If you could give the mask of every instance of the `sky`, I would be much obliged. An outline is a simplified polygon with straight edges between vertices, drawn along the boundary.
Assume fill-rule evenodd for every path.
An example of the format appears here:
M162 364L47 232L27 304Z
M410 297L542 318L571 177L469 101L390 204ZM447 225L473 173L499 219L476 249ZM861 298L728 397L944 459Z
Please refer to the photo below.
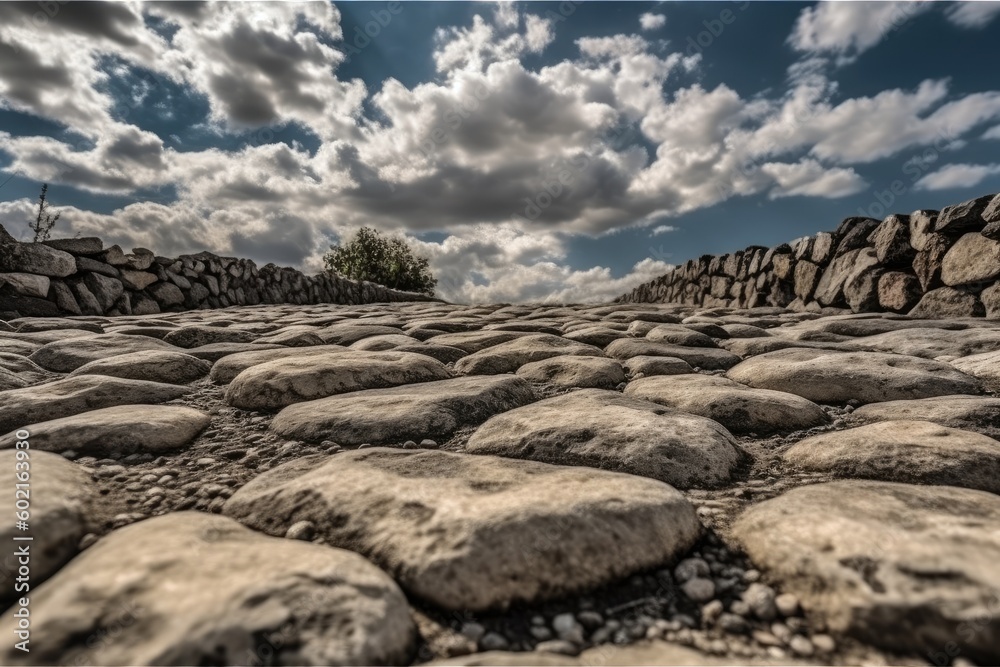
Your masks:
M205 250L318 272L324 251L365 225L408 239L439 279L438 295L454 302L607 301L693 257L779 243L835 227L843 217L936 209L1000 189L1000 2L565 2L246 2L0 3L0 225L25 240L41 184L49 183L49 201L61 214L57 235L95 235L127 249L138 245L168 256Z

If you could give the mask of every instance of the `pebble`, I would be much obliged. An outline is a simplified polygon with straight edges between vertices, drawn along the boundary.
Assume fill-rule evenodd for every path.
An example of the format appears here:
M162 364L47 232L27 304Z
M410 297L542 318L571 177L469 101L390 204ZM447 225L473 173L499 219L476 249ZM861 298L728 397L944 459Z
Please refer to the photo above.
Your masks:
M479 648L483 651L501 651L506 650L509 646L509 641L503 636L495 632L488 632L479 640Z
M753 614L763 621L771 621L776 617L778 612L775 601L775 593L773 589L768 586L759 583L755 583L750 585L741 597L748 605Z
M576 619L586 630L594 630L603 625L604 620L600 613L593 611L583 611L576 614Z
M775 597L774 601L778 612L784 617L795 616L799 611L799 599L794 594L788 593L784 593Z
M707 602L713 599L715 595L715 586L712 580L699 577L695 577L687 581L682 585L682 589L685 595L694 602Z
M707 624L714 624L718 619L724 610L723 603L719 600L715 599L704 605L701 612L703 621Z
M98 536L93 533L87 533L82 537L78 546L78 550L82 551L88 548L98 541Z
M799 635L795 635L788 644L790 648L797 656L808 657L814 653L814 647L811 641L806 637Z
M484 626L478 623L472 622L467 622L462 625L460 632L464 636L473 642L477 642L485 635L486 631Z
M203 457L195 460L195 465L201 467L206 467L214 465L216 463L216 459L209 457Z
M580 644L584 643L583 628L577 621L575 617L572 613L563 613L554 617L552 623L553 630L560 639Z
M432 449L438 447L438 443L431 439L423 439L420 443L420 448L428 448Z
M816 651L822 654L826 654L833 653L836 649L836 645L834 640L831 636L824 634L816 634L811 637L812 644Z
M556 639L540 642L534 649L538 651L558 654L570 656L577 656L580 652L580 647L572 642Z
M746 620L741 616L731 613L724 613L719 616L718 624L719 628L725 632L736 634L744 634L749 630L749 626Z
M285 534L286 538L306 541L310 541L313 537L315 533L315 525L310 521L304 520L293 523L287 530Z
M552 638L552 631L548 627L544 626L533 625L529 630L530 634L537 640L542 641L547 640Z
M698 558L690 558L681 561L674 569L674 576L677 582L682 584L696 577L707 577L710 573L710 569L709 565L704 559Z
M408 440L403 443L403 448L406 449L416 449L417 445L415 441L411 440Z

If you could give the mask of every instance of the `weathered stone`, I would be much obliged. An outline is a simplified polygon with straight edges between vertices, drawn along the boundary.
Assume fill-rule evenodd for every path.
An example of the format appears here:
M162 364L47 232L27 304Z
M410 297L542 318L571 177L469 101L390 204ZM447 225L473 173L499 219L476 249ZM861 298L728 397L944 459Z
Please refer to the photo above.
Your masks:
M1000 391L1000 350L992 351L963 357L952 361L952 365L964 373L979 378L986 389L996 392Z
M29 489L30 496L25 494L30 503L29 533L16 528L14 507L0 519L0 539L4 544L4 567L0 567L0 609L5 609L19 597L23 597L27 590L18 591L15 587L18 574L17 559L14 553L18 546L30 546L30 585L32 594L37 586L54 574L77 553L80 540L92 527L93 503L97 496L85 469L57 455L41 451L30 451L29 459L19 458L21 451L12 450L18 438L12 433L3 443L11 449L0 450L0 484L9 494L13 505L16 488ZM25 536L32 538L30 543L14 541ZM34 433L31 433L30 444L34 450ZM30 467L17 466L25 461L29 461Z
M814 238L811 256L811 261L816 264L821 266L826 264L830 259L833 247L833 235L827 232L819 232Z
M132 336L117 334L107 334L105 335L54 341L44 345L30 356L31 360L48 370L65 373L72 371L87 363L116 355L147 350L157 350L178 352L182 350L160 340L146 336Z
M957 286L990 281L1000 276L1000 242L989 239L978 233L969 233L961 236L947 252L942 260L941 278L945 285Z
M795 261L792 255L788 254L775 254L772 258L772 273L781 280L791 280L793 276Z
M820 278L820 267L812 262L806 261L800 261L795 265L794 280L794 289L796 296L806 301L811 298Z
M155 454L180 448L190 443L210 422L209 415L187 407L154 405L119 405L89 411L65 417L30 424L22 427L31 433L30 442L33 450L56 452L72 450L84 455L119 458L132 454ZM16 439L12 431L0 441L0 448L12 448ZM43 419L49 415L39 414Z
M0 244L0 265L4 271L14 273L27 273L59 278L68 276L76 272L76 260L72 255L40 243L16 243Z
M125 285L131 289L140 290L144 289L157 281L157 275L144 271L139 271L128 269L122 269L120 272L120 279Z
M121 275L118 269L108 264L86 257L76 257L77 272L80 273L94 272L114 278L117 278Z
M8 312L16 316L50 317L60 315L59 310L56 304L45 299L20 294L11 284L0 284L0 312Z
M715 421L610 391L596 390L579 390L490 417L470 438L466 446L467 453L496 455L564 465L582 465L654 478L680 488L718 486L728 481L742 456L731 435Z
M253 528L280 536L296 521L312 520L328 544L353 548L385 569L411 594L448 610L481 611L560 595L606 583L636 571L669 562L690 549L701 531L692 506L678 491L655 480L581 467L566 467L487 456L472 456L439 451L373 448L341 453L331 458L311 457L294 461L257 477L238 491L225 505L224 512Z
M926 292L941 286L941 268L943 260L950 246L946 237L938 234L932 234L924 242L924 249L918 252L913 262L913 269L920 282L922 290Z
M966 487L1000 494L1000 444L993 438L973 432L946 427L929 421L899 420L885 421L806 438L794 445L782 455L785 461L803 469L829 473L835 476L897 482Z
M53 248L76 255L89 255L101 253L103 249L103 243L101 239L96 237L77 237L79 238L55 239L48 240L41 243Z
M948 318L981 317L985 316L985 308L976 295L964 292L951 287L943 287L925 293L916 306L908 313L910 317L919 318Z
M962 634L961 656L988 665L1000 659L1000 622L991 611L1000 593L1000 496L971 489L850 480L801 487L749 508L733 526L733 532L754 562L781 583L785 591L798 595L805 610L835 632L848 634L891 651L932 655L956 640L955 629L976 621L976 631Z
M624 361L636 356L661 356L678 358L693 366L711 370L727 369L740 362L739 357L725 350L713 348L697 347L688 347L640 339L626 338L615 341L605 348L605 353L610 357Z
M49 639L25 654L9 646L0 658L5 664L243 664L261 662L280 664L405 664L411 659L416 635L407 602L397 585L384 573L357 554L295 540L277 539L248 530L229 518L197 512L181 512L146 520L110 533L80 555L31 596L31 629ZM1 631L11 636L17 620L10 613L0 619Z
M842 290L844 285L851 273L862 250L856 249L836 257L825 269L815 289L815 299L824 306L834 305L842 300Z
M8 285L18 294L30 297L42 298L46 298L50 285L50 280L47 276L25 273L0 273L0 285Z
M714 348L718 347L714 340L709 336L694 330L684 325L678 324L661 324L654 327L645 334L645 338L650 341L666 343L688 347L701 347Z
M828 423L829 419L819 406L795 394L765 389L753 389L723 377L690 374L679 376L656 376L633 380L624 390L624 394L709 418L718 422L734 433L751 433L764 434L801 430Z
M127 262L124 253L120 246L116 244L106 249L99 255L99 259L105 263L114 266L124 266Z
M862 217L853 217L843 220L834 235L839 241L834 256L835 258L852 251L864 248L868 245L868 238L881 221L872 218Z
M203 377L208 374L211 368L211 363L184 353L164 350L147 350L111 356L86 363L71 372L69 376L86 375L100 375L173 384L187 384Z
M900 400L877 403L862 406L853 412L849 418L852 422L861 423L896 420L924 420L947 427L980 433L1000 440L1000 398L959 395L912 400Z
M184 293L175 285L168 282L158 282L147 288L149 293L157 303L161 309L165 309L182 304L184 300Z
M985 289L978 297L983 304L985 309L987 319L1000 319L1000 281L992 286Z
M272 422L271 430L287 438L312 442L328 440L347 445L397 443L410 439L418 441L428 437L440 442L462 427L480 424L493 415L531 402L536 399L529 384L521 378L508 376L498 377L467 376L447 380L352 392L291 405L279 412Z
M260 338L259 334L249 331L228 327L197 325L191 325L176 329L164 336L164 341L178 347L188 349L215 343L248 343Z
M907 323L921 325L908 328L902 328L860 338L844 346L858 350L881 352L890 352L928 359L938 359L942 357L964 357L1000 348L1000 330L982 327L958 328L937 328L932 326L934 320L911 320ZM954 322L944 322L953 326Z
M461 373L472 375L497 374L513 372L523 365L528 363L562 355L574 355L603 357L604 353L599 348L548 334L530 334L530 335L493 346L462 358L455 365L455 370ZM440 337L430 339L437 341Z
M124 286L119 280L96 273L90 273L85 276L84 281L89 290L94 296L99 304L103 312L110 310L118 299L124 293Z
M878 310L879 305L878 294L878 285L883 269L879 268L873 268L875 261L870 249L866 249L859 255L857 264L848 277L844 284L843 291L845 300L853 312L866 312Z
M547 383L566 388L592 388L613 389L626 379L622 366L618 361L600 357L572 356L561 356L523 365L517 371L517 375L531 381Z
M242 372L229 384L225 396L229 404L246 410L274 410L296 403L315 400L342 393L448 379L452 375L442 363L424 355L394 352L368 352L351 350L307 357L295 356L254 365Z
M951 235L957 235L969 232L977 232L985 226L985 221L982 214L991 203L995 195L988 195L947 207L941 210L935 225L935 232Z
M898 271L891 271L883 274L879 277L877 286L878 294L878 303L883 309L898 312L906 312L913 308L923 295L919 281L914 275Z
M850 400L866 403L902 399L912 399L953 394L974 394L980 391L975 379L958 371L949 364L909 356L872 352L833 352L822 350L792 348L755 356L730 369L727 375L732 379L750 386L794 393L817 403L844 403Z
M917 251L922 251L927 249L927 244L932 234L938 215L938 211L928 210L919 210L912 213L909 217L909 239L911 247Z
M180 397L188 391L186 387L136 380L130 380L100 376L86 375L61 379L45 384L10 390L0 393L0 431L10 431L35 422L42 416L49 419L58 419L92 410L119 405L148 404L160 403Z
M82 315L83 313L73 294L72 290L63 282L59 280L52 280L50 286L51 294L59 310L63 312L75 315Z
M270 349L253 349L249 351L233 353L218 360L212 367L210 375L213 382L220 384L228 384L243 371L249 368L266 362L294 357L301 357L324 356L330 353L346 351L348 348L336 345L323 345L307 348L299 348L277 347Z
M890 215L883 220L873 231L869 237L869 242L873 244L878 263L886 268L911 265L916 252L910 243L910 221L908 216Z

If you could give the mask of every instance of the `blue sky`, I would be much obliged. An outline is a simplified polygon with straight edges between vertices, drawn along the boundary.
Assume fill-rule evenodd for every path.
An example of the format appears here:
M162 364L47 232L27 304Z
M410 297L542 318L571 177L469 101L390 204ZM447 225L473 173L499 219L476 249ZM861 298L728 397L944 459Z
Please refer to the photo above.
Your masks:
M697 255L779 243L836 226L842 217L936 208L1000 189L1000 3L902 2L571 2L470 2L0 4L0 223L21 237L41 183L46 181L67 235L79 233L167 254L207 250L317 270L325 247L364 224L407 237L431 260L443 297L459 301L607 300Z

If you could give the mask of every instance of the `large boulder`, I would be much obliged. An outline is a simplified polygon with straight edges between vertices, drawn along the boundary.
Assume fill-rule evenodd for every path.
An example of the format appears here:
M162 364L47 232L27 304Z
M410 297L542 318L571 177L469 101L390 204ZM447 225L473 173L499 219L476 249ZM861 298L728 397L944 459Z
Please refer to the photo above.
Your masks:
M472 434L466 446L467 452L533 460L562 465L581 465L650 477L680 488L718 486L728 481L743 456L730 433L715 421L609 391L591 389L572 392L499 414L489 419Z
M985 308L975 294L964 292L951 287L943 287L927 292L908 314L913 318L956 318L983 317L985 313Z
M47 276L25 273L0 273L0 285L9 285L16 293L25 296L45 299L48 293L50 285L50 280Z
M22 427L31 433L31 448L44 451L59 452L70 450L88 456L121 458L131 454L155 454L178 449L192 442L210 422L210 415L194 409L180 406L144 405L120 405L85 412L57 419L33 423ZM12 432L0 440L0 448L12 448L16 433Z
M952 287L990 281L1000 276L1000 241L989 239L978 233L963 234L946 253L942 262L941 278L944 284Z
M1000 617L995 613L1000 587L1000 496L973 489L850 480L801 487L749 508L733 525L732 533L753 561L787 591L797 595L807 612L830 629L895 652L935 656L957 645L961 656L980 664L995 664L1000 658Z
M979 378L985 388L995 392L1000 392L1000 350L966 356L952 361L952 365L966 374Z
M27 273L59 278L68 276L76 272L76 261L72 254L38 243L15 243L0 244L0 264L6 272Z
M254 365L241 373L230 383L225 396L229 404L246 410L274 410L296 403L315 400L342 393L448 379L452 375L441 362L420 354L394 352L371 352L348 350L307 357L295 356Z
M331 440L345 445L399 443L411 439L417 441L450 437L458 428L480 424L494 414L524 405L536 399L529 384L521 378L508 376L494 377L469 376L446 380L353 392L290 405L277 414L271 425L273 431L287 438L312 442Z
M951 235L956 235L971 231L975 232L980 230L987 224L982 215L990 205L995 196L991 194L958 204L946 207L939 213L935 226L935 232Z
M140 404L157 404L178 398L188 391L188 387L136 380L130 380L94 375L83 375L76 377L70 377L43 384L0 392L0 431L9 431L37 422L39 418L56 419L110 406Z
M132 336L120 334L107 334L99 336L83 337L54 341L46 344L32 354L30 358L40 366L48 370L66 373L77 369L87 363L126 353L144 351L165 351L182 352L179 348L152 337L144 336Z
M32 594L30 611L33 640L30 654L17 651L8 641L0 658L4 664L194 665L203 664L303 664L324 665L405 664L412 658L416 633L405 596L387 575L355 553L295 540L278 539L250 531L230 519L205 513L179 512L138 522L105 536ZM10 638L17 621L9 611L0 620L0 631Z
M625 372L618 361L601 357L579 356L561 356L522 365L517 371L517 375L531 381L550 384L564 388L592 388L613 389L619 384L625 382Z
M912 399L953 394L979 394L979 386L975 379L942 362L902 355L872 352L834 352L815 349L790 348L752 357L729 370L728 377L749 386L793 393L818 403L844 403L851 400L867 403L900 399Z
M358 551L386 570L411 594L447 610L480 611L557 596L605 584L640 570L666 565L687 551L698 538L701 529L693 508L679 491L654 480L580 467L566 467L487 456L474 456L438 451L374 448L296 460L257 477L232 495L223 512L264 533L282 535L295 521L313 521L328 544Z
M5 609L25 592L15 591L16 559L8 560L22 546L28 546L30 553L30 583L32 588L51 576L77 553L80 540L93 528L92 507L97 495L86 469L54 454L13 448L19 439L12 434L3 440L11 449L0 451L0 486L9 492L11 507L0 520L0 539L3 543L4 566L0 568L0 609ZM30 493L29 531L18 529L13 505L16 488L27 488ZM34 432L27 440L30 447L34 446ZM25 536L33 538L29 541L16 540Z
M44 244L53 248L76 255L89 255L98 254L103 251L103 243L101 239L97 237L75 237L77 238L54 239L43 241Z
M828 423L829 419L824 411L814 403L795 394L767 389L754 389L724 377L691 374L678 376L655 376L634 380L624 389L625 394L711 419L723 425L731 432L765 434L802 430Z
M921 289L919 280L914 275L899 271L888 271L879 277L877 288L879 305L884 309L896 312L906 312L912 309L919 301L923 293Z
M455 371L470 375L490 375L514 372L523 365L529 363L563 355L571 355L603 357L604 353L597 347L577 342L549 334L530 334L525 336L478 351L462 358L455 365ZM437 342L440 337L429 339Z
M737 364L741 361L740 357L724 349L701 347L690 347L635 338L624 338L613 342L605 348L605 353L610 357L624 361L637 356L657 356L679 358L693 367L698 367L709 370L725 370Z
M89 362L71 372L69 376L84 375L102 375L128 379L143 380L173 384L188 384L207 375L212 367L210 362L179 352L160 350L148 350L117 355Z
M900 420L886 421L805 438L794 445L782 455L785 461L802 469L829 473L836 476L924 484L958 486L1000 493L1000 442L986 435L943 426L928 421Z

